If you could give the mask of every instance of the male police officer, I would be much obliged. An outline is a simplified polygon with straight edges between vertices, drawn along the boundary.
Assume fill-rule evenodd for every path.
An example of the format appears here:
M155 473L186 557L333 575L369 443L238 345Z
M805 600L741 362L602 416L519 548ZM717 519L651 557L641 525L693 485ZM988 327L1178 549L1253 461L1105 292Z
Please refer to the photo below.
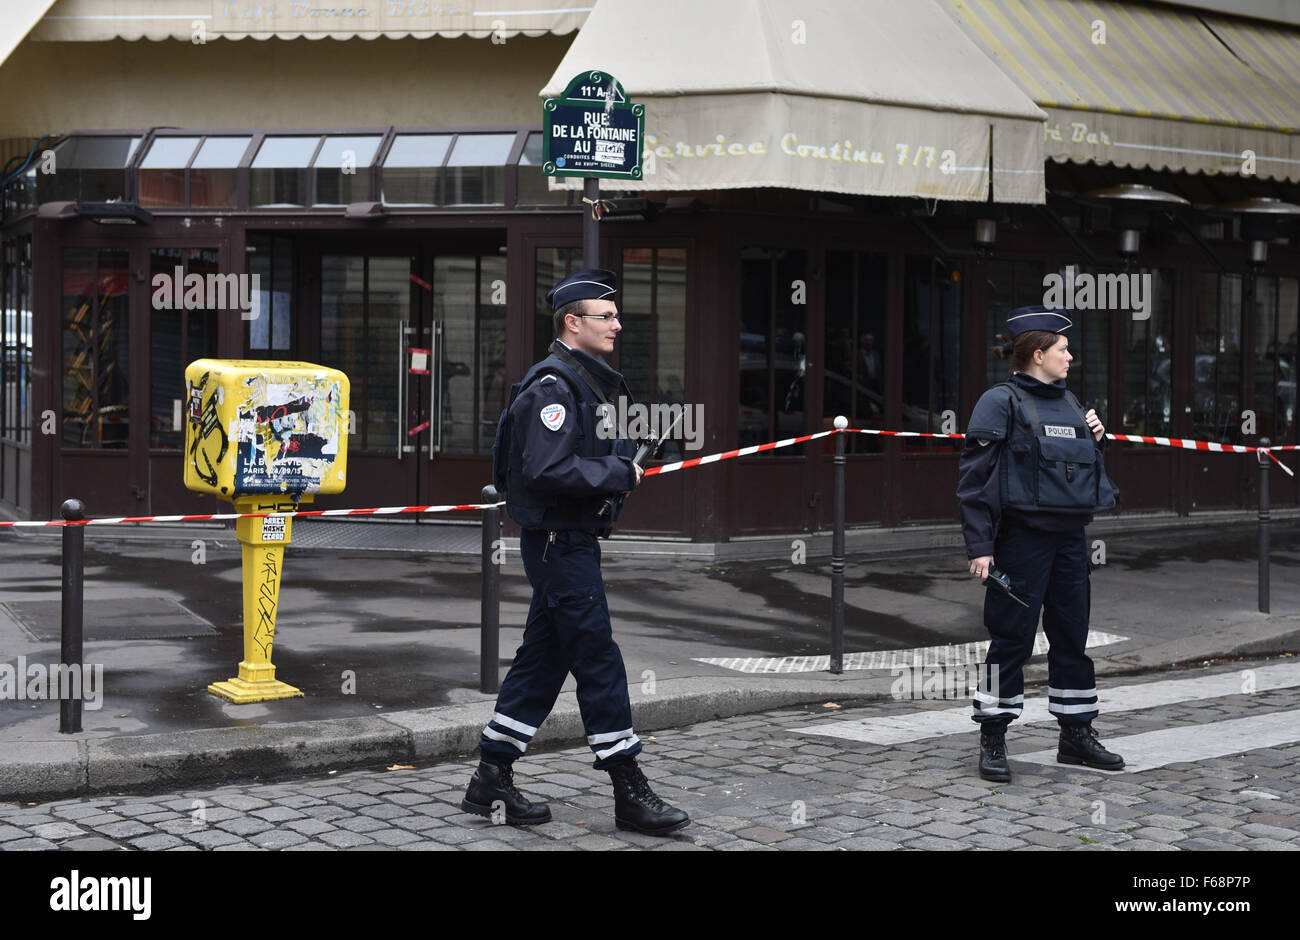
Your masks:
M621 327L615 302L616 274L589 268L566 277L549 292L556 338L547 357L527 373L508 411L510 448L496 459L506 461L506 511L521 527L520 550L533 593L523 639L501 689L493 717L483 731L480 743L481 760L460 807L465 811L489 817L498 801L504 808L506 822L519 826L550 821L549 807L529 800L513 786L511 762L523 753L554 704L569 671L576 677L578 704L597 769L608 770L613 781L617 827L659 836L688 826L688 815L657 798L634 759L643 747L633 730L625 667L614 639L601 575L598 535L606 535L621 506L617 500L612 514L600 515L606 500L637 487L643 472L631 459L636 445L597 430L604 417L600 406L617 397L623 378L600 358L611 352Z
M1111 770L1122 769L1123 759L1102 747L1090 723L1099 711L1093 664L1085 651L1090 611L1089 567L1084 528L1095 512L1114 508L1116 492L1104 473L1104 427L1093 409L1086 413L1064 383L1072 360L1065 335L1072 321L1061 311L1039 306L1014 310L1007 320L1012 338L1012 379L984 392L972 413L959 466L960 480L957 493L971 573L986 581L994 564L1010 577L1011 591L1026 607L1004 593L987 591L983 619L992 639L973 708L981 730L979 772L984 779L1006 782L1011 778L1005 750L1005 729L1023 708L1023 667L1032 652L1040 612L1049 647L1048 710L1061 725L1057 761Z

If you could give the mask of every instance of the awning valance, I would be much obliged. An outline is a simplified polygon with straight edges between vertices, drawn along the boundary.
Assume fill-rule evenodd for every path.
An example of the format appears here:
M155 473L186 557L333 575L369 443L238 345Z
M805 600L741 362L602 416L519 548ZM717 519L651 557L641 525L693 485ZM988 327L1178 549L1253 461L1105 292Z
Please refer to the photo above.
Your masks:
M983 201L990 197L999 202L1038 203L1044 200L1042 126L1045 115L931 0L859 0L849 3L826 0L678 0L600 0L541 95L556 97L577 74L597 68L617 78L632 101L646 105L644 179L639 182L602 181L602 188L683 191L757 187L780 187L823 192Z
M519 35L568 34L581 27L595 0L459 0L447 3L427 0L184 0L58 0L31 33L33 39L53 41L93 41L117 39L191 40L201 28L204 39L291 39L418 38L471 36L504 39Z
M1059 161L1096 162L1135 167L1230 174L1252 173L1269 179L1300 180L1300 31L1182 10L1101 0L1085 3L1068 0L938 0L954 20L1049 116L1044 144L1047 156Z

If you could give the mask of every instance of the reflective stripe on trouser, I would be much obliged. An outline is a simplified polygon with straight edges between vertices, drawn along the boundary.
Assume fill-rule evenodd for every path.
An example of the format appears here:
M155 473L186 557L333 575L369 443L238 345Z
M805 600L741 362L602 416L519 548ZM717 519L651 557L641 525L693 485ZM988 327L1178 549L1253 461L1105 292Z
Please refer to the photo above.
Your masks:
M1000 730L1021 714L1023 703L1023 666L1031 654L1040 614L1049 646L1048 658L1049 672L1048 708L1061 724L1087 724L1098 714L1093 663L1085 652L1090 610L1090 590L1086 536L1082 528L1072 532L1043 532L1010 522L1002 527L994 546L994 565L1011 576L1012 591L1029 605L1028 610L996 590L986 589L984 617L991 641L981 679L982 693L975 694L973 718L989 731Z
M521 755L552 708L569 672L576 678L578 704L597 768L603 768L635 758L643 746L633 731L625 668L620 650L614 640L600 572L600 549L595 537L581 531L562 531L547 549L545 532L522 530L520 548L533 593L523 639L499 693L495 713L483 732L479 747L486 758L507 762Z

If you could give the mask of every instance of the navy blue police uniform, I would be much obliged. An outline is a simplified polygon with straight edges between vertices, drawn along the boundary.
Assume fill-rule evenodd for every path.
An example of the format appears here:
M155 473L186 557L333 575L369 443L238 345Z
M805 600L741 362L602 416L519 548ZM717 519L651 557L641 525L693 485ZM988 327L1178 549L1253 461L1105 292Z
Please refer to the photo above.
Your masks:
M599 537L607 536L621 513L623 496L637 485L636 443L613 435L612 403L626 388L619 373L597 357L556 340L547 355L513 388L510 405L499 421L494 450L494 479L505 494L508 514L521 526L520 551L533 593L522 641L480 741L481 760L461 804L462 811L497 818L498 807L509 824L538 824L552 819L548 806L530 801L513 785L512 762L524 752L553 707L568 673L575 675L579 708L596 768L609 771L614 790L616 826L648 834L665 835L690 825L688 814L658 798L635 760L643 745L634 731L625 668L612 628L601 574ZM556 314L575 300L609 300L616 292L616 274L599 268L572 273L546 295ZM601 313L565 312L583 318L615 314L612 304Z
M1048 644L1048 709L1066 733L1071 727L1091 733L1091 721L1099 714L1093 662L1085 651L1090 615L1090 578L1085 528L1096 512L1114 508L1116 491L1104 471L1105 438L1097 442L1086 422L1084 409L1063 380L1047 383L1023 372L1014 372L1009 380L984 392L971 415L959 464L958 502L969 559L992 555L994 567L1010 576L1010 591L1028 607L999 591L987 589L983 612L991 642L973 703L975 720L983 733L1002 736L1010 722L1022 715L1024 699L1023 667L1033 651L1040 615ZM1065 334L1072 322L1060 312L1037 306L1014 311L1008 322L1013 338L1030 329Z
M598 770L633 758L643 747L633 729L625 668L612 629L600 568L599 535L617 520L622 501L616 499L612 516L599 516L604 501L636 487L635 442L597 433L597 423L608 419L596 409L617 397L623 377L601 360L556 341L549 356L531 369L509 412L512 428L506 491L507 513L521 526L520 551L533 594L523 639L501 688L494 715L483 732L480 745L483 756L508 761L521 755L552 708L569 672L574 673L582 719Z

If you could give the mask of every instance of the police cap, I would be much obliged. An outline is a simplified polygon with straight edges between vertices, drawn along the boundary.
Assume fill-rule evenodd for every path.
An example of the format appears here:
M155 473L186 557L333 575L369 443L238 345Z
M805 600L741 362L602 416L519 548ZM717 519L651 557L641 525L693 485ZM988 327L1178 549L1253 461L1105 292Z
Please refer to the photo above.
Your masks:
M1030 331L1045 331L1063 334L1072 326L1072 322L1062 309L1039 305L1017 308L1008 315L1007 323L1012 340L1024 333Z
M567 304L578 300L591 299L610 299L617 292L617 276L614 272L603 269L584 269L570 274L553 287L545 296L555 312Z

